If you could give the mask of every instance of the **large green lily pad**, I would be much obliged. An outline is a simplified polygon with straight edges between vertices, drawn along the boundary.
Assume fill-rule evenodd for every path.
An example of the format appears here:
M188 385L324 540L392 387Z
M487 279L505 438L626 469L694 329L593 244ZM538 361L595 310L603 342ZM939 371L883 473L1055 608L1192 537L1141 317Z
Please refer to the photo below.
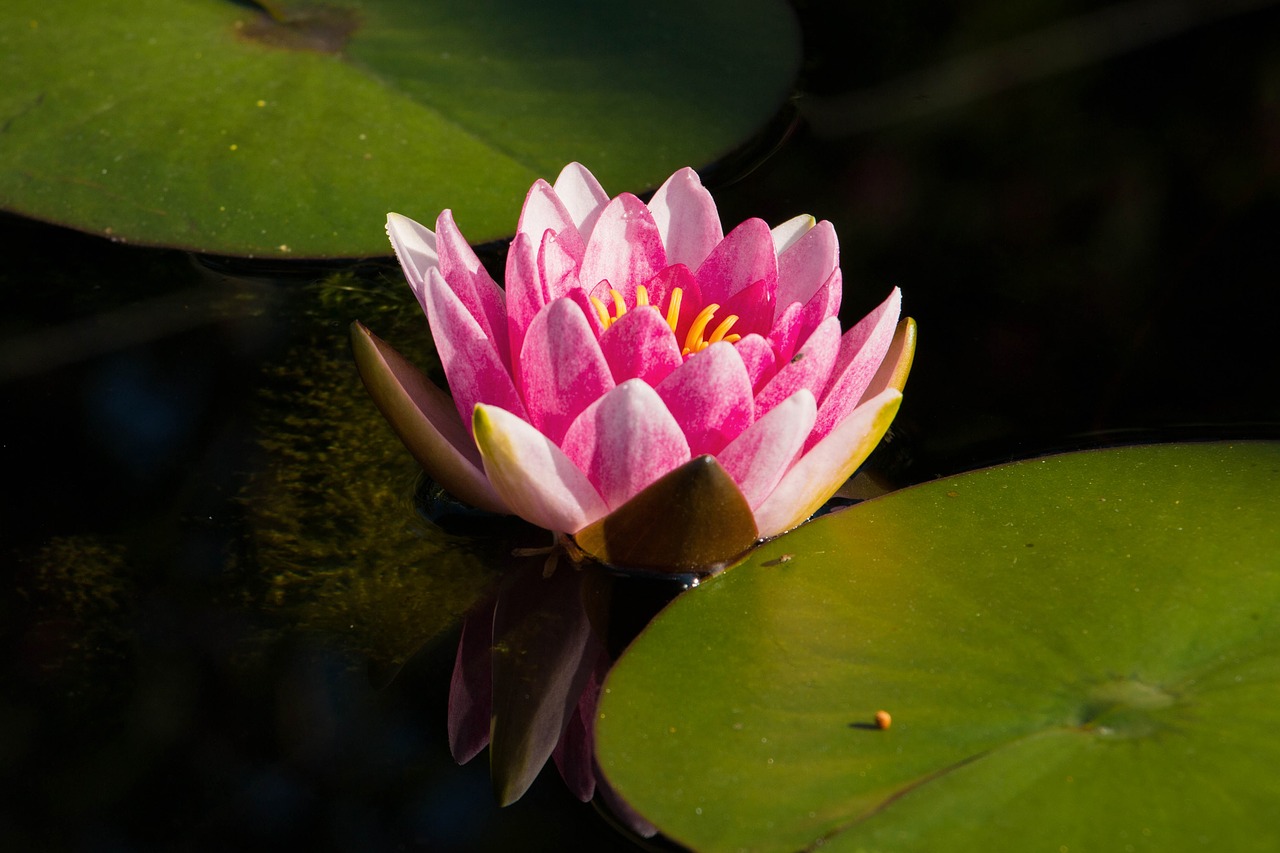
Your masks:
M750 560L676 600L622 656L606 683L597 725L598 760L616 790L666 834L697 850L1272 850L1280 846L1280 733L1280 444L1243 443L1141 447L1066 455L994 468L910 488L823 518L759 549ZM893 717L889 729L873 723L880 709Z
M124 240L228 254L321 257L387 254L384 214L392 209L430 222L448 206L473 242L511 234L524 193L536 177L554 178L564 163L579 159L613 192L651 188L680 166L707 164L747 138L777 110L799 65L798 27L782 0L648 0L644 3L594 3L581 0L338 0L328 4L218 0L8 0L0 9L0 208Z

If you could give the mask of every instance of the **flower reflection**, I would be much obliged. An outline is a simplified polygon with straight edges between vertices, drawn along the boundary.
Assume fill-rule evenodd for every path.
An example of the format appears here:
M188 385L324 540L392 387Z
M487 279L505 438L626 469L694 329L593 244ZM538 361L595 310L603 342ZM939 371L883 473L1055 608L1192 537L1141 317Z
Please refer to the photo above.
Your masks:
M494 595L475 608L465 618L451 683L448 722L450 749L458 763L468 763L488 745L494 794L502 806L519 800L551 757L570 791L584 803L599 794L613 813L634 831L652 835L652 828L614 796L599 777L594 758L593 735L595 710L600 688L612 660L606 644L615 579L595 566L559 570L546 577L541 562L529 560L506 576Z

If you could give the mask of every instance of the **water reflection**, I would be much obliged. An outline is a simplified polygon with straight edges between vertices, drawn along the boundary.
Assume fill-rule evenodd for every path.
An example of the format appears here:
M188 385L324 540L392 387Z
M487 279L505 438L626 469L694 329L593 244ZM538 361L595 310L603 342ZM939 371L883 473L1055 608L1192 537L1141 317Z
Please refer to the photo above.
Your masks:
M550 758L572 794L584 803L595 800L622 828L647 839L657 830L614 795L600 775L594 756L594 718L601 685L614 659L663 604L689 587L693 580L659 576L617 575L607 567L588 561L575 563L562 555L523 554L517 550L496 589L465 616L450 684L448 730L451 753L459 765L468 763L488 747L493 794L500 805L507 806L521 799Z

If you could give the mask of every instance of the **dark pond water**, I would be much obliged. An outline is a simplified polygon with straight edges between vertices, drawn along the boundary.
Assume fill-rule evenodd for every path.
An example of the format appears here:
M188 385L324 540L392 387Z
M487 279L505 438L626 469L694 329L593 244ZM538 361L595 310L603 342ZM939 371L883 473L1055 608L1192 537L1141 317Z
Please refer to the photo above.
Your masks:
M493 807L483 759L458 769L447 754L444 711L458 615L489 585L501 563L493 543L436 533L415 514L416 469L365 397L348 354L347 324L358 317L422 364L431 364L424 323L397 269L387 262L267 267L118 245L24 220L1 219L0 468L4 473L0 678L0 849L136 850L298 844L320 849L625 849L630 845L547 772L515 807ZM1272 332L1280 256L1280 10L1268 3L1238 14L1209 14L1219 4L1149 3L1158 26L1087 17L1100 3L956 4L913 2L856 11L834 4L800 4L808 42L799 117L784 117L756 147L705 172L728 225L757 214L775 223L803 211L834 221L841 239L846 321L862 315L897 284L921 331L915 367L894 432L871 462L888 482L904 484L1007 459L1116 442L1280 435L1280 356ZM1074 22L1029 42L1016 39L1061 21Z

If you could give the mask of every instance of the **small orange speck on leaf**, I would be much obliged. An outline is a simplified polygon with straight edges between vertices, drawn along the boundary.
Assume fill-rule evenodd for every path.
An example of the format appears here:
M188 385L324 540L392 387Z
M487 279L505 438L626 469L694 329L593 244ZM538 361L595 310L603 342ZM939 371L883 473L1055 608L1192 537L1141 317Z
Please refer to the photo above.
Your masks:
M878 729L884 730L889 728L892 722L891 714L884 710L878 710L875 715L875 723Z

